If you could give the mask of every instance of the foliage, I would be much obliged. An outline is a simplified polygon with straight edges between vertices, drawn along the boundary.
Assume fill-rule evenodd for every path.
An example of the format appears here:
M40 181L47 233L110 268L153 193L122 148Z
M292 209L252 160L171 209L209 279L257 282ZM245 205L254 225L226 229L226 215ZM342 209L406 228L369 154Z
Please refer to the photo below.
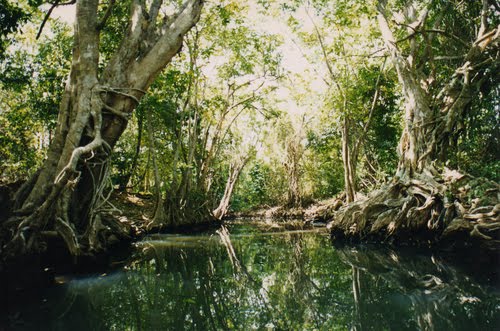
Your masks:
M57 120L58 107L61 99L65 81L69 71L69 63L71 55L72 40L69 34L69 29L61 23L52 23L52 35L43 37L33 50L27 47L12 50L7 58L0 66L0 99L4 107L0 113L0 120L3 124L0 128L0 155L5 162L0 166L0 177L9 180L24 178L39 166L53 135ZM34 29L29 29L19 44L32 44Z
M235 211L245 211L253 208L277 205L283 202L283 193L285 190L285 175L282 167L273 167L269 164L265 163L261 160L256 160L242 176L238 186L238 189L233 199L232 208Z
M12 34L18 31L20 25L24 23L28 18L29 15L25 12L25 10L18 5L13 4L8 0L0 0L0 60L3 60L5 53L7 47L12 40Z
M496 182L500 182L500 155L498 152L500 149L500 119L498 115L499 103L499 89L490 92L488 97L484 98L480 103L473 105L474 111L464 124L466 129L464 135L457 140L457 153L451 156L449 160L449 165L454 168L460 169L474 176L485 177L490 179Z
M342 159L340 153L340 135L331 125L317 130L310 130L308 133L308 148L310 152L307 157L308 161L305 167L306 182L310 183L313 196L319 199L327 199L334 196L343 190L344 184L342 164Z

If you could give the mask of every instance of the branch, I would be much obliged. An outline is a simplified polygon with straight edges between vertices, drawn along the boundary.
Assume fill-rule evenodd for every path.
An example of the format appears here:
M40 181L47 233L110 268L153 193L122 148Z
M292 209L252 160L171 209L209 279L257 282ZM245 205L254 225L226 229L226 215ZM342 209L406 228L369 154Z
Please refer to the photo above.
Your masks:
M327 86L330 86L330 82L320 73L316 67L316 66L311 65L312 68L316 74L316 75L320 77ZM309 62L310 62L307 57L305 53L298 43L296 41L294 38L291 38L291 39L294 44L298 49L303 57L305 59ZM288 78L288 75L287 76Z
M136 97L128 93L122 92L120 91L123 90L132 90L141 92L142 94L146 94L146 91L140 89L132 88L114 88L106 87L102 87L97 90L100 92L111 92L118 95L124 96L131 99L136 102L137 106L140 102L139 99Z
M233 109L238 107L243 104L252 100L256 98L256 92L260 90L260 88L262 88L265 83L265 81L264 80L261 84L252 91L252 95L247 98L240 101L234 104L229 107L228 108L227 112L231 111Z
M498 38L498 35L500 31L500 25L498 28L494 29L493 30L478 37L478 38L474 43L474 45L478 45L482 43L484 41L488 41L482 44L481 47L483 49L492 41Z
M432 42L434 38L435 34L432 34L424 36L426 43L423 54L419 60L420 64L416 68L420 71L422 67L425 63L430 62L432 67L434 67L433 61L435 60L432 56ZM448 2L441 10L437 16L432 26L432 29L438 29L441 24L442 20L444 16L448 11L450 6L450 2Z
M236 92L240 89L249 85L254 82L260 80L258 79L266 78L265 74L262 76L260 76L260 75L248 80L245 82L241 84L235 86L234 83L228 84L228 99L231 97L233 97L235 93ZM261 85L255 90L257 90L263 85Z
M309 13L306 9L306 13L308 17L313 25L315 29L316 34L324 57L325 63L329 72L331 76L332 80L336 81L336 77L333 70L332 66L329 60L321 33L320 33L318 28L316 24L312 18Z
M131 113L126 113L116 109L110 106L103 102L103 108L109 111L113 114L127 121L130 119L131 115Z
M386 15L386 8L379 2L377 19L384 43L391 56L392 61L398 75L398 79L408 100L419 100L420 114L426 117L430 112L429 105L425 95L425 92L415 76L416 72L411 67L407 60L402 55L400 49L398 49L393 33L389 26ZM413 107L407 107L406 112L407 118L413 120L414 115L415 115ZM419 120L419 118L415 118L415 120Z
M59 4L60 0L56 0L46 14L43 20L36 37L36 40L38 40L41 35L42 31L52 12L56 7L61 6L69 5L77 3L76 2L76 0L69 1L69 2Z
M433 58L434 61L447 60L453 60L464 59L465 57L465 55L459 55L457 56L437 56Z
M103 29L106 24L107 21L111 15L112 11L113 8L116 0L110 0L110 2L106 11L101 21L101 22L98 23L97 28L99 31Z
M159 10L162 4L163 0L155 0L151 2L150 8L148 13L150 21L150 24L155 25Z
M132 74L136 74L139 85L147 85L151 79L157 73L167 64L169 63L173 56L177 54L182 44L182 40L184 36L198 21L200 17L204 0L187 0L184 4L175 19L163 32L156 42L132 70Z
M126 97L132 99L138 106L140 99L131 94L123 92L120 90L135 91L145 94L147 92L140 89L132 88L117 88L101 87L96 90L101 93L106 93L110 92L118 95ZM109 105L103 100L101 95L102 107L105 109L127 121L130 119L131 113L127 113L116 109Z
M481 23L480 28L478 32L478 39L481 38L486 31L488 27L487 19L488 9L488 0L482 0L482 4L481 17Z

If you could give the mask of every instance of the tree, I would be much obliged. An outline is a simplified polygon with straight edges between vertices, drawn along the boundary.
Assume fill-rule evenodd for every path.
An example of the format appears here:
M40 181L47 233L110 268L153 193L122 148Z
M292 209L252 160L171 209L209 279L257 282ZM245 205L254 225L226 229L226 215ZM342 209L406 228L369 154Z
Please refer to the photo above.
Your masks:
M377 52L378 45L372 32L374 23L370 18L373 14L373 10L366 2L354 1L338 1L334 2L314 1L296 1L299 7L291 9L289 24L306 47L316 51L308 56L309 61L321 65L316 71L325 73L322 78L327 87L324 97L325 101L322 111L329 114L328 124L334 127L340 133L344 188L347 203L353 202L356 198L358 189L359 174L365 164L358 165L361 153L368 143L367 136L371 129L375 112L385 111L378 106L381 98L381 82L385 84L384 74L385 58L371 56ZM302 15L310 24L304 24L297 15ZM377 78L373 81L371 71Z
M175 123L175 136L167 139L167 144L173 146L170 156L164 160L170 164L163 176L168 179L164 203L165 213L164 219L155 219L155 227L172 227L206 223L221 218L226 214L236 181L252 153L243 140L244 132L238 128L245 121L248 129L252 125L251 115L262 111L265 96L272 91L274 83L278 75L279 59L276 53L276 46L279 42L275 36L264 33L258 33L246 25L244 18L248 9L246 5L231 1L224 5L206 6L206 15L200 24L188 34L186 41L187 51L184 58L176 65L186 78L186 87L173 99L178 101L171 110ZM172 89L164 86L163 94Z
M231 197L232 197L234 190L236 184L244 167L247 165L248 161L252 158L254 153L245 150L242 154L237 156L234 161L231 162L229 168L229 173L225 188L224 193L216 209L213 210L212 214L216 219L221 220L226 215L229 210Z
M159 73L180 50L184 36L199 20L203 2L199 0L186 0L173 15L166 16L162 1L153 1L148 5L144 2L134 0L130 2L130 11L126 21L127 27L120 44L101 68L99 47L103 29L109 17L113 15L114 2L100 4L98 0L76 1L76 14L73 55L71 69L59 110L58 125L45 162L39 171L16 193L16 217L9 221L7 226L13 230L13 234L3 251L10 255L40 250L44 230L52 228L63 238L71 254L78 255L100 248L101 244L98 238L103 227L101 215L105 208L105 199L102 188L107 183L109 155L126 126L130 115Z
M369 199L351 205L341 211L331 225L333 236L377 237L409 240L416 232L435 240L440 237L453 238L458 235L481 239L486 242L485 246L496 246L493 239L498 228L498 208L493 206L498 203L496 195L486 194L492 185L494 191L498 189L496 184L483 181L472 182L469 177L444 167L444 162L454 151L454 143L464 132L465 119L477 110L475 102L482 99L498 86L499 50L500 35L495 7L486 0L481 3L443 3L436 1L425 4L409 1L398 3L378 2L378 23L386 49L397 74L404 98L404 127L398 147L399 165L392 183L387 187L373 193ZM470 187L485 183L484 194L478 198ZM449 50L458 55L449 55Z
M305 123L305 114L297 125L290 121L289 123L287 118L281 127L280 138L282 142L284 151L284 158L283 163L287 176L288 189L287 190L286 206L292 208L296 208L302 205L301 173L301 164L305 149L303 145L305 127L308 123Z

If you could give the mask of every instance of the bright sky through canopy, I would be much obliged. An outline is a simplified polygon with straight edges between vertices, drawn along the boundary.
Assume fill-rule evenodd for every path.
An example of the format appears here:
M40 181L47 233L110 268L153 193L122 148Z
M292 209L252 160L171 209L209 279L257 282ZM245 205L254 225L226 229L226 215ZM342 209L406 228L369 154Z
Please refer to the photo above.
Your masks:
M277 91L277 97L282 102L283 110L290 113L301 114L315 109L304 109L312 107L316 108L320 105L298 105L292 100L291 96L294 92L289 90L294 88L296 77L302 77L304 81L309 82L309 89L319 94L323 92L326 87L325 83L305 57L310 51L306 46L300 45L289 26L285 22L284 18L279 15L274 15L266 14L261 6L254 1L248 2L244 1L243 3L249 5L249 12L247 25L260 32L265 33L277 34L283 38L283 43L279 48L282 58L282 65L289 73L286 86L281 85ZM58 6L53 11L52 16L71 25L74 21L75 15L75 5ZM305 10L299 9L296 14L297 18L301 20L302 28L306 31L312 31L314 27Z

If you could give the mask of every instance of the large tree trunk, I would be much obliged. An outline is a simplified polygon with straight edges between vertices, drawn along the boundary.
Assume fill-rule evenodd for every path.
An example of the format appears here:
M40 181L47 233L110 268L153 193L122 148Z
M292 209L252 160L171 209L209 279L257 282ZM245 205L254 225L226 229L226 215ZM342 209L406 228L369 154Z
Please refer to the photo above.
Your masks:
M101 223L101 214L107 210L104 192L109 164L109 155L126 127L128 118L154 79L180 49L183 37L198 20L201 12L202 0L187 0L174 17L165 20L160 17L162 1L153 1L148 8L145 2L132 0L129 25L121 44L101 73L98 69L100 32L105 22L98 22L99 0L77 1L72 67L60 108L57 131L48 152L47 158L35 180L27 182L32 186L23 188L16 205L20 208L15 212L16 217L6 224L13 232L11 239L2 249L10 255L42 249L42 231L55 229L65 241L71 253L77 255L100 248L98 236L104 227Z
M476 242L480 248L499 250L500 234L500 207L498 195L500 188L498 184L479 179L472 179L455 171L439 167L439 162L445 158L450 139L460 129L470 103L490 80L499 81L493 74L499 70L499 27L488 32L483 23L476 38L465 55L463 64L455 72L439 93L432 94L431 89L425 88L428 77L424 77L414 66L414 52L406 59L400 50L389 26L384 5L380 5L378 19L384 42L397 73L403 92L405 104L404 128L398 147L400 159L397 171L391 183L377 191L371 193L367 199L349 204L337 212L329 226L333 237L338 239L386 241L404 243L414 242L427 244L448 241L455 245ZM472 196L471 187L481 184L487 190L480 196ZM428 12L424 12L411 26L423 26ZM483 9L483 18L488 8L487 4Z
M379 25L381 30L385 45L390 54L394 66L397 72L398 79L403 89L403 93L405 101L404 127L398 148L398 152L400 156L400 161L398 167L397 176L404 178L409 178L414 174L422 172L425 167L434 159L432 154L427 152L427 148L435 144L432 140L431 130L434 125L429 125L434 119L434 115L429 105L429 97L422 87L416 74L408 60L404 58L400 51L396 46L396 41L393 36L384 13L382 9L378 16Z

